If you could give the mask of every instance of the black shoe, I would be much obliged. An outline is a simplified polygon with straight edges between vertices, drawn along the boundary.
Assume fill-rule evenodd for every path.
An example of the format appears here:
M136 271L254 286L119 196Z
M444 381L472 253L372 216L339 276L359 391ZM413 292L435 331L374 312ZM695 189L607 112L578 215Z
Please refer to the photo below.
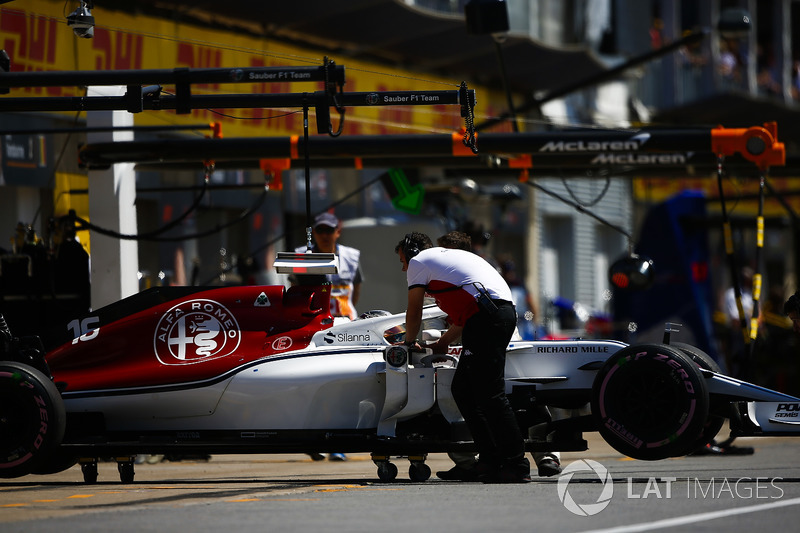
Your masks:
M478 479L483 483L490 484L504 484L527 483L531 482L530 474L516 469L502 468L486 474L479 475Z
M457 465L446 471L437 471L436 476L440 479L450 481L477 481L478 477L478 473L476 468L466 468Z
M541 461L537 464L538 470L538 475L542 477L548 477L556 475L561 473L562 469L558 461L552 458L546 458Z

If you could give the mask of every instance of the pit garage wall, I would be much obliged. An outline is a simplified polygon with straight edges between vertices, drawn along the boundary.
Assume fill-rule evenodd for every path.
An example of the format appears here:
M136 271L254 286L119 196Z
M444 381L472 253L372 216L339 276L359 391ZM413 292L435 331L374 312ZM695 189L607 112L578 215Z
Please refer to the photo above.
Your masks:
M622 232L632 234L632 208L630 181L626 178L610 178L609 182L599 179L546 177L536 180L542 187L562 197L581 203L590 211L621 230L617 231L589 216L579 213L572 207L538 190L533 215L539 247L538 274L539 291L534 291L534 297L538 297L540 310L550 331L556 334L585 336L583 325L573 320L559 319L559 309L574 303L580 304L587 312L595 316L607 315L611 309L609 301L608 267L628 250L628 241Z

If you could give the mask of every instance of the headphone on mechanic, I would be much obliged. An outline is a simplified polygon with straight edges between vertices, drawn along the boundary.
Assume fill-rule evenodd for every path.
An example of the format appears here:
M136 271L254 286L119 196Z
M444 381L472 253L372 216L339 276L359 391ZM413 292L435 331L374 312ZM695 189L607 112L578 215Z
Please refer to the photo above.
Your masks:
M411 233L405 235L405 238L402 249L407 262L420 253L419 245L411 239Z

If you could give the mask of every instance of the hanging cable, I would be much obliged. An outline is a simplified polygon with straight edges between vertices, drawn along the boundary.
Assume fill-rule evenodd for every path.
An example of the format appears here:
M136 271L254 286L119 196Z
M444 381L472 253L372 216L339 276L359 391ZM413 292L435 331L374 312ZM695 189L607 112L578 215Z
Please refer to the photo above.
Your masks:
M741 287L739 281L739 271L735 255L731 226L726 206L725 199L723 182L724 168L724 156L718 154L717 159L717 178L723 222L723 231L726 256L729 268L733 290L744 342L746 349L749 345L749 333L741 296Z
M139 234L145 238L155 237L175 227L188 217L193 212L199 207L202 200L208 190L208 186L210 179L210 174L213 173L213 165L206 165L205 167L203 180L200 193L196 197L190 207L185 210L183 214L167 224L156 230L143 234Z
M474 107L476 102L473 99L465 81L462 81L459 88L460 113L465 121L465 128L462 142L465 146L470 148L473 154L478 154L477 141L477 136L474 123Z
M582 201L579 199L570 186L566 178L562 176L561 179L562 183L572 199L577 203L585 207L592 207L599 203L604 198L610 187L611 183L611 176L606 174L605 180L606 180L602 191L592 200L588 202Z
M630 233L606 220L598 215L587 209L582 205L580 203L574 202L554 192L549 190L529 179L523 181L528 185L537 189L549 195L574 208L579 212L587 215L627 237L629 244L629 248L632 247L632 237Z
M329 119L327 127L330 137L339 137L343 131L345 119L345 110L346 108L340 105L336 97L337 96L335 87L331 88L332 84L329 80L330 74L330 67L335 65L326 55L323 60L325 83L325 88L326 96L331 98L340 118L338 128L336 132L333 131L332 125ZM338 94L343 95L343 83L338 84Z
M209 171L207 167L205 174L202 187L200 192L195 198L192 203L180 216L161 227L150 232L134 234L124 234L103 228L95 225L79 217L72 211L63 218L71 221L72 223L79 222L80 226L76 227L76 230L84 230L88 229L107 236L124 240L158 240L156 237L175 227L185 220L190 214L197 210L208 189L209 177Z
M72 212L69 216L80 225L76 226L76 230L90 230L103 235L124 240L150 241L163 242L173 242L189 240L209 236L235 224L249 217L262 205L268 194L268 185L266 183L260 196L251 207L245 210L237 217L233 220L223 224L218 225L211 229L193 234L170 237L160 237L159 235L165 231L166 226L151 232L140 234L122 234L118 232L97 226L82 218L77 216ZM174 227L180 220L185 219L191 211L195 210L199 204L199 200L204 192L206 187L197 198L193 207L188 210L177 220L170 222L167 226Z
M359 194L376 183L381 181L382 175L374 178L363 184L350 192L341 198L329 204L322 210L316 213L316 215L334 208L356 195ZM266 243L251 251L247 257L249 259L255 259L257 255L263 252L286 237L286 231L284 231L266 242ZM232 265L221 271L223 274L232 271L235 266ZM204 284L210 284L217 278L217 274L213 277Z

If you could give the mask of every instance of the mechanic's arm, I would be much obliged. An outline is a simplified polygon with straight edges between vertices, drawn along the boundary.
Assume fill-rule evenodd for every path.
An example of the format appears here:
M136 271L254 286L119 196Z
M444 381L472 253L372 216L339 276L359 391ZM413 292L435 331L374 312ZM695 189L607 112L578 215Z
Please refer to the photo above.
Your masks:
M406 326L406 334L405 338L407 342L412 341L416 341L420 331L425 291L425 287L419 286L410 288L408 292L408 300L405 324Z
M433 353L446 353L449 346L455 342L459 338L460 338L463 332L463 326L458 326L452 323L450 326L441 336L436 342L426 345L426 348L432 349Z

